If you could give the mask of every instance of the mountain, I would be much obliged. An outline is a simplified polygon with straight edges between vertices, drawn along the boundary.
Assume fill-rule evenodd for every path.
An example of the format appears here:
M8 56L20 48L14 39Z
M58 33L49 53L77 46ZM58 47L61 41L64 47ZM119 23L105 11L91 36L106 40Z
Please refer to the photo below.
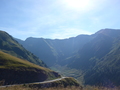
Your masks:
M96 84L103 85L110 84L119 86L120 84L120 77L119 79L120 71L119 73L120 68L119 63L120 65L120 45L119 47L109 52L109 53L99 60L99 62L90 70L85 74L85 78L86 84L94 85Z
M26 41L22 43L21 43L25 48L33 53L42 60L44 60L45 63L50 63L46 65L50 65L54 63L57 57L57 52L53 49L55 48L51 48L53 47L51 46L46 42L47 41L42 38L38 39L34 38L30 38L26 39Z
M50 79L52 79L60 77L61 76L57 73L47 68L36 65L25 60L20 59L16 57L10 55L1 51L0 52L0 81L3 81L5 85L6 84L11 84L26 83L38 82Z
M43 60L48 66L53 68L54 69L55 69L61 73L68 72L66 73L68 74L65 73L65 75L73 76L80 80L83 80L84 84L95 85L118 85L120 84L120 80L119 75L120 75L119 71L120 67L119 65L120 59L120 30L118 29L103 29L91 35L81 35L67 39L61 39L63 40L55 39L55 40L40 38L28 38L24 41L18 40L16 40L20 43L28 50L29 50ZM44 55L41 54L44 53Z
M83 68L84 70L84 67L88 69L89 68L90 68L92 64L94 66L95 63L100 60L101 61L100 59L103 59L103 57L107 57L105 56L114 51L116 52L116 50L119 53L117 50L118 50L119 45L120 45L119 41L120 37L120 30L104 29L106 30L102 30L94 34L95 36L96 37L89 42L84 45L79 51L75 58L73 63L71 63L71 67L72 66L75 68ZM82 63L82 65L79 64ZM80 57L77 57L78 56ZM80 65L77 65L78 64Z
M74 62L71 63L70 67L76 68L80 69L78 68L87 69L88 69L93 66L90 65L93 65L97 62L94 62L106 55L111 49L112 45L112 41L113 41L111 37L105 35L100 33L101 34L97 34L94 39L93 39L89 42L85 44L82 48L83 49L80 49L78 53L74 58Z
M35 38L31 37L26 39L25 41L19 40L21 39L16 39L19 43L23 45L26 49L33 53L42 60L50 67L56 64L60 64L63 65L67 64L67 60L65 64L65 59L69 57L70 56L72 56L77 53L80 48L82 48L83 45L88 42L92 39L92 37L88 35L79 35L79 36L67 39L53 39L55 40L51 39L37 38Z
M3 31L0 31L0 50L6 53L10 54L19 58L27 60L33 63L41 66L46 67L46 64L33 54L25 49L22 45L21 45L11 36L7 33Z
M84 78L85 84L94 85L100 85L104 86L109 85L118 85L120 84L120 80L119 75L120 75L119 71L120 67L119 65L120 61L120 30L107 29L103 29L94 34L93 36L96 36L92 40L84 45L79 51L77 55L70 59L74 60L73 62L68 65L68 67L80 69L84 72Z
M97 61L97 62L92 69L87 72L85 76L86 85L87 84L89 84L94 85L92 84L96 85L94 84L104 85L108 84L112 85L110 84L115 85L120 85L120 77L119 79L120 71L119 73L120 65L119 67L120 59L120 30L114 30L111 29L107 30L103 30L97 33L105 34L103 35L108 36L111 41L111 42L108 53L107 53ZM104 48L103 52L105 50ZM92 79L92 83L91 81Z

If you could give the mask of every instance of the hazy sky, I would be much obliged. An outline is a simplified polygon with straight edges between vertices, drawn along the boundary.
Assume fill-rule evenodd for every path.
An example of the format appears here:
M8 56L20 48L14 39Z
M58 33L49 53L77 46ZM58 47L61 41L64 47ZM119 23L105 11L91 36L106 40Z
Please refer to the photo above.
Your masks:
M0 0L0 30L6 31L7 32L14 37L25 40L28 37L38 37L49 38L53 39L57 38L61 39L65 38L74 37L80 34L92 34L96 32L101 29L107 28L120 29L120 0Z

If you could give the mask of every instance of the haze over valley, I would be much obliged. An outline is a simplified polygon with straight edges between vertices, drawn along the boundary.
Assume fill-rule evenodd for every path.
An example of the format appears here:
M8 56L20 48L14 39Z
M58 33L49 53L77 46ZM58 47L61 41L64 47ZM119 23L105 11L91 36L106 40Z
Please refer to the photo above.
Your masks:
M65 90L104 90L109 89L116 90L120 90L120 54L120 18L119 14L120 6L120 0L0 0L0 89L7 90L23 90L30 90L39 89L52 90L56 89Z
M101 30L100 30L94 34L90 35L81 35L67 39L52 39L36 38L32 37L28 38L24 41L17 39L16 40L23 45L26 49L30 51L46 63L48 67L51 67L52 69L57 71L62 74L66 76L70 76L74 77L80 81L82 83L92 85L103 85L111 81L112 84L119 85L119 81L115 81L119 79L118 78L119 73L115 71L118 70L119 66L117 65L120 59L119 58L119 47L120 30L110 29L103 29ZM108 81L104 81L105 78ZM114 78L114 74L116 75Z
M119 86L120 82L119 78L118 78L120 74L119 71L119 65L120 59L119 55L120 41L120 30L118 29L102 29L97 32L91 35L80 35L66 39L46 39L42 38L28 37L25 41L15 38L14 38L7 33L3 31L0 31L0 43L1 41L0 48L0 61L1 59L0 67L0 71L2 75L1 74L0 80L4 80L5 84L27 83L43 81L51 79L60 78L61 76L66 77L71 77L76 78L80 85L103 86L108 86L112 87ZM78 85L77 82L72 79L68 79L76 84L74 85ZM68 84L69 86L69 82L64 82ZM26 78L26 75L30 77ZM61 85L65 85L67 84L63 84ZM11 74L6 74L9 73Z

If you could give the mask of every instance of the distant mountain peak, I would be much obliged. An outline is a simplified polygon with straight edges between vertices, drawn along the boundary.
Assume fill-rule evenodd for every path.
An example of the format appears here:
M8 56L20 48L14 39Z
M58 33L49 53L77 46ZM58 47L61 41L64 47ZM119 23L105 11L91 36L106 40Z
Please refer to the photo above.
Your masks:
M114 37L119 36L120 30L120 29L113 29L105 28L107 29L102 29L95 33L95 35L99 35L100 34L108 36L110 36Z
M115 30L117 29L113 29L105 28L107 29L102 29L95 33L97 34L110 32L114 30Z

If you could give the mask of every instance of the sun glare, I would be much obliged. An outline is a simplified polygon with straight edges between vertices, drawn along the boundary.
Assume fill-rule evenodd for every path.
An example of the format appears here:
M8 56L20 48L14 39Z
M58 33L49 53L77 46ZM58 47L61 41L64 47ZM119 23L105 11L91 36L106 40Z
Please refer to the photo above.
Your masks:
M90 0L64 0L65 6L68 8L78 10L84 10L89 9L90 5Z

